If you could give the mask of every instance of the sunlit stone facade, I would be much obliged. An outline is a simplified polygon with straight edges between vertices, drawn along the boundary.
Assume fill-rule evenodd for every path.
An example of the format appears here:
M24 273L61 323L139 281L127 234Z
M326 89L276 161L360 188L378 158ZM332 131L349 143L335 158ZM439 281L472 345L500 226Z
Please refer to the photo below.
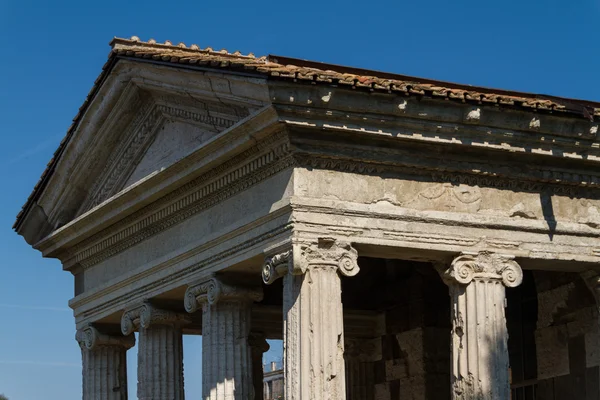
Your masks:
M134 39L115 39L109 60L66 138L18 218L14 229L45 256L58 258L74 278L74 298L70 301L82 354L84 400L127 399L126 353L138 332L138 399L184 400L184 335L203 335L203 399L244 400L266 396L261 356L268 348L265 339L283 339L285 400L502 399L585 399L600 398L600 344L597 297L600 254L600 142L597 131L600 106L589 103L435 82L295 60L218 52L193 46L147 43Z

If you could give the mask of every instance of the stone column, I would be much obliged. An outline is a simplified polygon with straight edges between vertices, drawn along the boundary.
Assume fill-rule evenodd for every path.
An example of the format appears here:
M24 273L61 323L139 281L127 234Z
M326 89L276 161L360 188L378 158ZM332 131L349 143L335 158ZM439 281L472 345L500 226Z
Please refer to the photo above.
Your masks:
M358 273L357 252L348 244L326 238L319 239L317 243L294 243L291 250L268 258L263 269L263 280L267 285L283 275L284 283L283 313L284 317L284 354L285 396L286 400L322 399L346 400L345 384L343 311L341 297L341 283L339 273L351 277Z
M76 337L82 351L83 381L83 400L124 400L128 399L127 384L127 372L126 351L135 345L135 339L132 334L126 337L118 336L110 336L101 333L91 325L78 331Z
M487 400L506 400L510 399L509 370L509 362L507 346L508 338L505 315L505 287L517 287L522 281L522 269L511 257L485 252L480 253L464 253L455 259L449 268L440 270L441 276L450 288L451 306L453 328L451 333L452 355L452 398L458 400L476 399Z
M184 400L184 394L182 325L190 322L187 315L159 309L148 302L141 306L128 311L122 317L121 325L123 334L129 334L138 329L139 333L138 362L138 383L137 392L139 400L154 400L158 399L175 400Z
M375 378L374 374L375 362L382 359L382 354L381 337L377 338L345 338L345 349L344 354L346 373L346 391L348 400L373 400L374 396Z
M260 400L264 399L264 383L263 354L268 351L270 347L265 338L263 333L255 332L257 333L251 333L249 339L249 343L251 350L254 394L256 400Z
M185 309L190 313L196 312L201 305L203 313L202 326L203 346L202 350L203 366L202 383L204 400L242 400L255 399L252 375L252 359L251 350L248 342L250 333L251 311L253 302L262 300L262 290L258 288L251 288L228 284L214 276L209 280L190 286L185 295Z

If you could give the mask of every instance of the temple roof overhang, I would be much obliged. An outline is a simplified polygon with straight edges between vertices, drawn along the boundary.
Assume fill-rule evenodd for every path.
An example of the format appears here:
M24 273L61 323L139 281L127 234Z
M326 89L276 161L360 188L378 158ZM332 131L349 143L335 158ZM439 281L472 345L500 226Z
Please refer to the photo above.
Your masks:
M234 153L236 146L255 140L254 133L282 123L296 129L319 128L335 133L342 130L446 144L457 143L452 134L458 126L467 127L468 135L481 138L482 145L499 150L570 158L570 162L598 162L597 119L600 115L600 104L587 101L470 86L276 56L259 57L180 44L145 42L133 37L129 39L114 38L108 60L51 161L17 218L14 229L34 245L52 231L65 238L79 232L83 220L95 213L113 212L112 218L105 214L96 230L123 216L118 211L131 210L126 201L135 201L140 206L150 203L155 196L184 182L185 168L203 156L210 163L210 155ZM97 187L85 187L89 179L82 179L79 188L70 181L69 172L85 166L91 170L95 164L75 159L72 153L98 150L97 164L114 162L109 154L103 155L100 149L112 143L102 137L102 132L120 131L119 121L134 121L136 114L144 114L144 121L150 120L149 115L177 120L182 114L205 127L214 127L214 134L199 148L192 151L166 174L149 176L114 197L136 175L132 165L128 175L117 175L106 167L94 177L103 182ZM56 206L68 211L51 211L56 217L49 223L49 211L39 206L38 201L51 182L53 187ZM571 175L570 179L586 185L600 182ZM169 105L172 98L184 105L183 110L173 110ZM193 111L200 101L208 114L196 115ZM144 192L147 185L163 185L163 189ZM51 239L44 245L48 248L60 244ZM138 195L143 192L149 197L140 203ZM118 200L108 208L104 202L109 200ZM482 116L481 109L491 110ZM71 185L71 193L64 188ZM112 141L122 140L115 136Z

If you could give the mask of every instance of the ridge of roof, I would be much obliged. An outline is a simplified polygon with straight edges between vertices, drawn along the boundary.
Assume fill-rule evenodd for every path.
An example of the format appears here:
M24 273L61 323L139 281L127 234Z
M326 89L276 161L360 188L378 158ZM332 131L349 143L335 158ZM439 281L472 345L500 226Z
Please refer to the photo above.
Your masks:
M152 39L145 42L135 35L128 39L115 37L110 42L111 50L99 76L95 81L62 141L17 217L12 229L18 230L25 216L45 186L66 146L79 124L85 112L116 63L121 58L142 59L178 65L202 66L215 69L238 70L273 79L291 80L295 82L305 82L335 85L349 88L417 96L429 96L435 98L480 104L496 105L527 109L531 111L562 112L580 115L591 120L596 116L600 118L600 103L560 97L486 88L401 75L272 55L256 57L253 53L243 54L238 51L230 52L225 49L217 51L210 47L202 48L195 44L188 46L182 42L175 45L169 40L159 43Z

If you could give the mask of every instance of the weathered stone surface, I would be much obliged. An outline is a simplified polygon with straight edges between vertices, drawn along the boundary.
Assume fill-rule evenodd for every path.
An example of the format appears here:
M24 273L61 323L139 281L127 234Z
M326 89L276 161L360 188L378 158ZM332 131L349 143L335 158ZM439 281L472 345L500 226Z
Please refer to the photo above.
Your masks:
M569 374L569 357L568 334L565 326L559 326L557 327L548 327L543 329L539 329L536 333L536 345L538 352L538 358L537 362L538 368L538 377L541 379L550 378Z
M411 315L388 326L411 325L381 337L399 354L377 361L343 358L345 344L341 295L342 279L358 274L357 256L439 263L462 254L443 274L452 290L454 397L464 399L469 391L482 398L505 398L508 394L504 287L519 284L519 267L502 254L512 254L524 268L578 273L598 267L600 260L600 155L597 118L600 108L572 100L578 107L565 106L565 100L450 85L361 76L349 72L280 64L277 60L169 44L143 43L138 39L116 39L111 59L14 227L46 257L57 257L75 278L75 298L71 301L77 328L86 330L89 323L114 324L122 316L124 334L140 330L140 397L182 397L180 333L187 318L169 313L130 308L131 304L183 302L190 313L203 308L203 327L194 326L206 336L205 399L251 398L253 385L250 371L259 358L248 344L250 303L262 299L255 291L262 256L269 255L262 272L266 284L282 277L287 396L292 400L372 396L377 399L422 398L437 390L435 379L448 371L429 371L424 334L430 326L424 326L425 315ZM581 296L597 288L597 281L587 289L575 281L538 290L537 374L548 379L539 386L564 396L575 385L574 396L599 392L599 377L591 378L598 365L598 301L594 306ZM84 350L85 397L123 398L122 352L111 338L110 346ZM254 277L250 290L205 278L223 272ZM364 391L371 379L364 363L374 363L374 393ZM102 372L110 381L99 381L93 366L103 362ZM383 313L384 305L372 315L397 316L403 309ZM356 318L349 332L361 333ZM156 375L169 364L173 374ZM358 336L372 337L373 326Z
M96 328L89 326L77 332L76 339L81 347L82 355L83 379L82 385L83 389L83 400L127 400L128 394L126 351L136 343L133 335L126 337L111 336L100 333Z
M340 274L351 276L358 274L357 251L345 243L340 243L328 238L322 238L316 243L294 243L291 250L268 258L263 269L263 280L269 284L282 275L284 280L283 306L284 322L284 349L285 395L286 399L321 398L326 395L331 399L341 400L346 398L345 368L344 361L344 333Z
M142 328L139 335L138 360L138 399L143 400L166 399L181 400L185 399L183 368L183 338L181 326L173 324L157 324L147 328Z
M183 338L182 327L190 322L188 316L183 314L158 308L147 302L124 312L121 321L121 330L124 335L129 335L138 329L139 333L138 360L138 383L137 390L138 398L142 400L164 399L183 400L185 396L184 391L183 366Z
M505 315L505 287L514 287L521 284L523 275L520 266L510 257L487 253L464 254L456 258L448 269L441 268L442 278L449 285L452 310L452 375L453 399L508 399L510 395L509 376L509 360L507 346L508 336Z
M375 367L374 362L382 360L381 338L351 338L345 337L344 357L345 361L346 379L346 395L348 400L374 400L375 372Z
M185 297L185 307L188 312L196 312L199 304L202 308L202 332L203 336L202 345L203 359L202 378L203 398L213 400L242 400L255 398L253 375L253 367L255 359L252 354L252 348L250 344L251 308L253 302L262 299L262 292L259 288L239 286L225 283L217 276L189 287Z

